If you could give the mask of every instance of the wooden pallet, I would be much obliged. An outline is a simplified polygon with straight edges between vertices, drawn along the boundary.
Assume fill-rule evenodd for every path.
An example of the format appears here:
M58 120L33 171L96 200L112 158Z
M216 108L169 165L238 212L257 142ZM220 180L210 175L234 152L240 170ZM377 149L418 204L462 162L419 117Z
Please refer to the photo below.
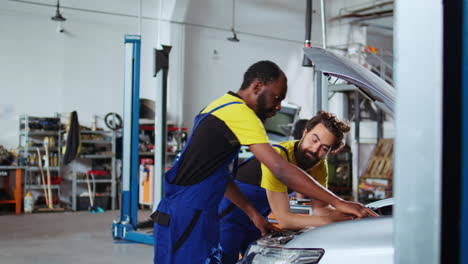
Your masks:
M377 144L369 161L366 169L363 175L361 176L360 181L359 195L361 200L370 199L375 199L388 198L393 196L392 188L393 190L393 139L381 139Z
M368 166L364 173L361 177L370 178L378 178L393 179L393 139L381 139L375 148L371 158L369 161Z

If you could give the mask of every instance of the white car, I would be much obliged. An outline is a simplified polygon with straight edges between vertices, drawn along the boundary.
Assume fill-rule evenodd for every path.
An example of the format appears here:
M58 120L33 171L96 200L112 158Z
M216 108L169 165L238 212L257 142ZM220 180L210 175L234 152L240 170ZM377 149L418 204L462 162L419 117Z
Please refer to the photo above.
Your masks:
M392 198L365 205L382 215L377 217L353 220L326 225L321 227L306 229L296 232L272 233L258 240L252 244L244 254L244 258L237 263L243 264L254 264L258 263L279 264L287 263L302 264L310 264L314 263L325 264L338 264L342 263L351 264L388 264L393 263L393 256L394 252L393 241L393 219L391 215L394 200Z
M380 201L366 205L383 216L335 223L316 228L305 229L298 232L272 233L254 242L244 254L244 258L238 262L244 264L263 263L298 263L307 264L311 263L328 264L367 264L380 264L393 263L394 248L393 243L393 220L392 216L393 198ZM359 91L383 110L392 115L394 107L395 89L390 85L360 65L323 49L311 47L303 51L321 72L344 80L357 87Z

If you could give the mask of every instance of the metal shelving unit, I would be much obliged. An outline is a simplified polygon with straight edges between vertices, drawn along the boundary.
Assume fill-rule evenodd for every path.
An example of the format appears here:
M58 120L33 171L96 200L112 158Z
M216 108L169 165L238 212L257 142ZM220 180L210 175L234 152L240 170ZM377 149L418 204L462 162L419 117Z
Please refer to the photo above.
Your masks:
M83 150L87 147L98 147L107 149L103 152L85 152L77 157L77 162L89 162L89 169L87 173L90 174L89 182L94 188L98 188L97 186L107 185L105 188L106 192L97 192L100 197L110 197L111 201L110 206L112 210L115 210L117 206L117 198L116 157L115 155L116 151L116 138L118 132L115 131L87 130L80 131L82 138L81 142ZM72 174L72 210L78 210L78 185L87 186L86 174L73 171ZM93 168L98 162L101 166L105 166L109 168L108 172L104 175L92 175ZM83 137L91 137L94 139L83 139ZM106 177L104 178L98 178L100 177Z
M25 171L36 172L40 171L40 168L37 166L29 166L25 169L27 170ZM49 167L49 170L52 171L59 171L60 169L60 167Z
M38 190L32 193L35 199L43 195L43 188L48 186L42 180L40 175L39 161L43 166L44 175L46 175L46 169L44 160L39 160L37 153L38 148L42 158L46 155L46 149L44 145L44 141L45 137L49 137L49 144L47 150L49 154L48 159L48 166L51 176L59 176L61 158L60 149L62 145L60 134L60 127L61 125L59 116L57 114L53 117L39 117L24 115L20 116L19 121L19 154L21 158L20 164L24 166L24 190ZM60 186L57 184L51 184L51 189L56 196L60 197Z
M33 185L30 185L29 188L32 189L38 189L42 190L45 186L47 189L47 185L37 184ZM60 188L60 186L58 185L51 185L51 189L54 189L59 190Z

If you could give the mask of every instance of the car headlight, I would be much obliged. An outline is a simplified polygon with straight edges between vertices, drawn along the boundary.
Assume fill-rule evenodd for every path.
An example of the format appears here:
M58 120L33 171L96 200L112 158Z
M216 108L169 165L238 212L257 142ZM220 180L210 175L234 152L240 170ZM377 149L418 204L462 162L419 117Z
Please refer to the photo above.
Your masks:
M244 258L238 263L241 264L258 264L262 263L281 264L310 264L319 263L320 260L324 253L324 249L318 249L287 248L281 247L267 246L255 244L252 244L248 249L245 254Z

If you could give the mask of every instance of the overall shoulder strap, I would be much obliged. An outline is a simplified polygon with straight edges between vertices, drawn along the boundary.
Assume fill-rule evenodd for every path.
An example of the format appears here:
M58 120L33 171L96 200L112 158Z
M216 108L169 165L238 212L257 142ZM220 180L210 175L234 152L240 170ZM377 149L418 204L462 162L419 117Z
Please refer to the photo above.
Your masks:
M289 154L286 148L285 147L278 144L274 144L271 146L278 148L283 151L286 155L288 161L290 161Z
M229 105L236 104L243 104L240 102L230 102L219 106L204 114L203 115L196 123L194 126L193 131L195 130L198 125L199 125L201 121L209 115L218 110ZM205 109L205 108L201 110L202 112ZM200 110L200 115L201 113L201 111Z
M284 152L285 153L289 163L290 160L289 155L289 154L286 148L283 146L276 144L273 145L273 146L278 148ZM293 192L293 190L288 187L288 192L289 194Z
M236 173L238 169L239 168L244 165L248 162L252 160L252 159L256 157L253 154L252 156L248 158L243 161L237 166L234 169L235 174L234 172L233 174L234 178L236 177ZM271 146L279 148L281 150L285 153L288 160L289 162L289 155L285 147L282 146L277 144L274 144Z
M181 156L185 151L186 147L188 146L190 142L194 132L197 128L203 119L204 119L209 115L218 110L229 105L236 104L242 104L242 102L240 102L234 101L236 102L232 102L226 103L217 107L206 113L198 119L194 126L190 135L182 151L181 152ZM201 110L200 113L201 115Z

